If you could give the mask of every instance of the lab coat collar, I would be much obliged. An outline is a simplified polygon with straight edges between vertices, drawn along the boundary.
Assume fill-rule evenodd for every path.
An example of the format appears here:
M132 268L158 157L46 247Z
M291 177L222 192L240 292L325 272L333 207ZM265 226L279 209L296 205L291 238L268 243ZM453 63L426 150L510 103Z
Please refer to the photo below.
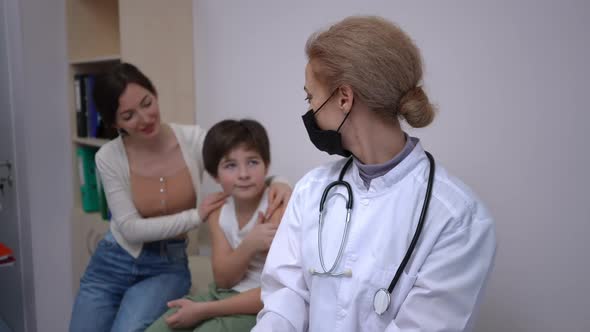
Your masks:
M421 143L418 141L412 152L397 165L387 173L382 176L372 180L368 189L366 188L362 179L360 176L358 167L353 162L350 169L345 177L355 186L357 191L373 194L378 194L389 189L411 173L420 163L427 162L427 158Z

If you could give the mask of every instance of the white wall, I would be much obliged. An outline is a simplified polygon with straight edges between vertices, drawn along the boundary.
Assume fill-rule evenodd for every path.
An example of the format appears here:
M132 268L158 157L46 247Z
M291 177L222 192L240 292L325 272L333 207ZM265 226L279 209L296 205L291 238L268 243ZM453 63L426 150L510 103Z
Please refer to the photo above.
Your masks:
M590 116L587 99L590 71L589 2L581 1L435 1L307 1L290 2L262 0L252 2L195 0L196 75L197 79L197 121L206 128L224 118L255 117L266 126L272 139L273 173L284 175L295 181L309 169L329 159L309 143L300 118L307 108L303 92L305 60L303 46L310 33L351 14L378 14L398 22L414 39L422 50L426 68L425 83L431 99L439 105L440 113L431 127L413 132L445 167L468 183L487 203L496 219L499 244L496 266L479 319L478 331L589 331L590 325L587 315L590 305L589 266L586 254L590 248L586 237L590 232L590 199L586 190L590 185L588 135ZM206 190L214 190L213 183L207 182Z
M16 94L23 97L17 99L16 133L18 161L26 161L21 173L26 177L24 192L28 193L28 197L23 197L23 205L29 207L24 213L30 223L30 233L34 274L25 276L33 279L35 295L37 332L67 331L72 304L72 284L70 236L70 212L72 208L71 146L67 107L68 88L66 83L67 71L65 16L64 0L20 0L18 4L20 13L21 41L12 45L21 48L22 57L18 60L18 83Z

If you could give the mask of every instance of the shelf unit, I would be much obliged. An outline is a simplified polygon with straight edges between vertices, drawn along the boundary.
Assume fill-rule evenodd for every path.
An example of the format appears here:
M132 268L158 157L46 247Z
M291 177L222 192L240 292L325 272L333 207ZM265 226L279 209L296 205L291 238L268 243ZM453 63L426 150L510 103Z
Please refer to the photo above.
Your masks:
M71 125L72 158L74 186L73 209L71 213L73 290L75 295L79 286L79 281L98 242L111 225L102 219L99 213L86 213L82 210L76 150L77 146L89 146L98 148L107 143L106 139L78 137L76 127L74 83L74 75L82 73L102 73L114 64L124 61L132 63L140 68L152 81L157 89L162 121L189 124L195 124L194 85L194 65L192 0L163 1L159 0L66 0L66 12L68 44L67 49L69 68L68 77L70 89L67 116ZM192 231L189 235L190 240L189 252L198 253L198 234Z
M86 58L70 59L69 64L73 66L78 66L82 65L93 64L109 62L116 62L120 61L120 56L119 54L116 54L112 55L107 55L94 57L90 58Z
M98 138L78 137L73 137L72 142L78 145L84 146L99 147L100 147L108 142L110 140Z

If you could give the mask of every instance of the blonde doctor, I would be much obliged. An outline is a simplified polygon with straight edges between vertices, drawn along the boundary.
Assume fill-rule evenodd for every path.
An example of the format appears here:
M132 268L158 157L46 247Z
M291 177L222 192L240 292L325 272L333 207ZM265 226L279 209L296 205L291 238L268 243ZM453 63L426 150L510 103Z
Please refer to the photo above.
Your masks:
M311 109L302 117L312 144L320 150L345 157L310 171L297 184L269 253L262 276L262 299L265 307L259 314L255 331L470 331L494 261L496 244L493 220L481 201L462 183L445 171L423 147L418 139L407 135L400 127L400 119L415 128L426 127L434 118L433 108L421 86L422 66L419 51L408 36L393 23L379 17L350 17L310 37L306 46L308 61L305 72L305 89Z

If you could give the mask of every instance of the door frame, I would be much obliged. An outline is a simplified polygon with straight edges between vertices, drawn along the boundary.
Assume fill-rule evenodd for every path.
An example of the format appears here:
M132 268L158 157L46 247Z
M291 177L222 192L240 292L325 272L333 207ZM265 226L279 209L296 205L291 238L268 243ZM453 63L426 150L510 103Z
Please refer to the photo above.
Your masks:
M28 182L26 150L27 134L25 119L25 87L23 65L24 60L22 24L20 4L18 0L0 0L4 2L5 12L5 36L2 37L7 44L8 54L9 76L11 105L10 109L13 131L13 152L12 159L14 167L12 167L12 175L18 185L14 186L19 239L19 248L15 254L19 262L17 266L21 266L21 277L24 319L26 332L37 332L36 315L33 258L31 223L29 208Z

